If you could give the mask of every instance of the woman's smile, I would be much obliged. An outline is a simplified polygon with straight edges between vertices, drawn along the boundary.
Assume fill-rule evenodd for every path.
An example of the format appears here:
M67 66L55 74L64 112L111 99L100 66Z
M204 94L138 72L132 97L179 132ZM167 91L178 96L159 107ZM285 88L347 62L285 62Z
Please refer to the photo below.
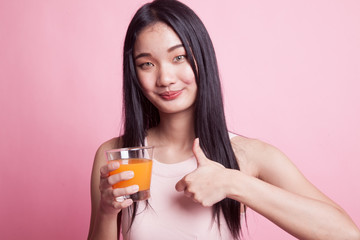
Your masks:
M165 99L163 100L169 100L167 101L173 100L180 96L182 92L182 90L178 90L180 91L166 91L159 94L161 98Z

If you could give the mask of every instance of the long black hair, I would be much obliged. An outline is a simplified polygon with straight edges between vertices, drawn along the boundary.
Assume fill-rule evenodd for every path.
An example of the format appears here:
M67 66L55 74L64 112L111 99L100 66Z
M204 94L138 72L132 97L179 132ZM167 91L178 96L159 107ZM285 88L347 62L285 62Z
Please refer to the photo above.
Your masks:
M197 89L197 95L195 105L195 136L200 139L200 146L208 158L220 163L227 168L240 170L229 138L224 113L222 95L216 57L212 42L206 29L199 17L187 6L175 0L156 0L142 6L136 13L129 25L125 39L123 53L123 108L124 120L122 142L123 147L143 145L146 134L148 129L158 125L160 121L159 113L157 109L143 94L137 77L133 55L134 45L138 35L147 26L160 22L167 24L174 30L182 42L185 49L196 79ZM234 200L227 198L213 205L213 213L220 225L220 212L222 212L234 239L240 239L241 227L240 214L241 204ZM136 213L136 203L133 207L132 222Z

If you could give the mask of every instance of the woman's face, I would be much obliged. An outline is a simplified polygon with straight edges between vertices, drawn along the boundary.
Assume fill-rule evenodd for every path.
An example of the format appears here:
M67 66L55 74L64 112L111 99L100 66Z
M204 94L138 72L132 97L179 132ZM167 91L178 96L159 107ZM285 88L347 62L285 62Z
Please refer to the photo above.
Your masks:
M176 33L170 27L163 23L159 22L149 26L140 32L135 43L134 50L134 56L137 75L145 95L158 109L162 113L174 113L181 112L193 109L194 104L196 97L197 87L194 74L188 61L185 49Z

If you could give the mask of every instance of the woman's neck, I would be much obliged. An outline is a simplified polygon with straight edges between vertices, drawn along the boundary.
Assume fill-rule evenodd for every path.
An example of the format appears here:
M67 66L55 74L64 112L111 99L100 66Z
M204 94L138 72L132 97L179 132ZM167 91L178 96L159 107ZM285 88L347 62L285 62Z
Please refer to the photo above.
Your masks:
M157 128L158 137L164 140L171 142L169 143L174 143L179 146L180 145L187 145L190 140L191 144L195 138L194 121L194 117L192 113L190 114L187 112L181 112L183 113L171 114L160 114L160 123Z
M170 162L166 159L170 159L168 155L176 155L180 157L175 161L177 162L186 159L192 155L192 148L193 142L195 138L194 123L194 118L193 114L185 113L179 113L175 114L160 114L160 121L159 125L153 128L148 131L148 136L147 140L149 145L153 145L158 149L154 152L158 152L157 160L161 160L161 156L167 156L163 162ZM175 162L174 156L170 158Z

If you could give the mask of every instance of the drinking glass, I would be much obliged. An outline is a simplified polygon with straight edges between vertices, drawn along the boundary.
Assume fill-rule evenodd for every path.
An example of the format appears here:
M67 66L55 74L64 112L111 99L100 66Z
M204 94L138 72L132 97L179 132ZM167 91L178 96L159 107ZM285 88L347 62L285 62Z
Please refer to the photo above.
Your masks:
M108 161L117 161L120 163L120 167L115 170L110 172L110 176L124 171L134 171L134 176L132 179L121 181L113 185L113 188L122 188L127 187L133 185L138 185L140 190L136 193L119 197L115 200L122 201L130 197L134 202L148 199L150 196L151 172L152 172L152 161L154 146L141 146L139 147L123 148L110 150L106 152L107 157Z

